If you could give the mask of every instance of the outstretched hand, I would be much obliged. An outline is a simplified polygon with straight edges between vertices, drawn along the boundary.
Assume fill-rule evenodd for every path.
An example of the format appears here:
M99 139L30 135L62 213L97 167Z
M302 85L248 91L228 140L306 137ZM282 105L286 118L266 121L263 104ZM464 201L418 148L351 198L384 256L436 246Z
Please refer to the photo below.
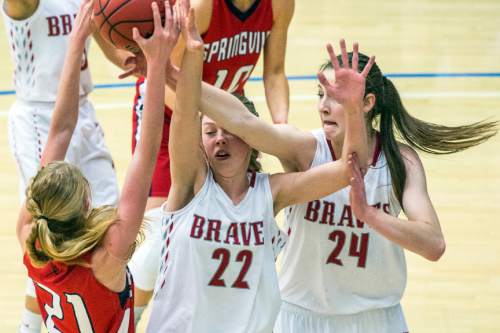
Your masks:
M179 18L182 36L185 42L186 50L191 51L198 51L203 50L203 41L200 35L196 25L195 14L194 9L190 5L190 0L181 0L178 6L176 7L179 12L178 14Z
M348 165L350 173L350 183L351 187L350 192L350 202L353 213L358 219L362 220L368 224L367 217L371 209L374 209L367 202L365 188L363 170L361 170L359 160L356 153L354 153L350 155L349 154Z
M354 43L353 48L352 64L350 64L347 53L345 40L341 38L340 42L342 66L339 63L331 44L327 44L327 48L335 75L335 81L329 81L326 77L323 72L318 73L318 78L324 88L326 93L349 110L358 106L362 103L364 97L365 87L365 80L375 60L374 56L370 57L369 61L360 74L358 71L359 48L358 43Z
M79 11L74 21L72 30L70 35L74 38L78 38L80 42L85 42L92 32L92 19L91 21L93 10L93 0L83 0L80 6Z
M145 57L147 62L156 61L166 65L172 51L177 41L179 35L179 31L177 15L173 12L169 1L165 1L165 26L162 25L158 6L156 2L152 2L152 6L154 25L154 31L151 37L147 38L147 39L141 36L138 29L134 27L133 30L133 39L141 49Z

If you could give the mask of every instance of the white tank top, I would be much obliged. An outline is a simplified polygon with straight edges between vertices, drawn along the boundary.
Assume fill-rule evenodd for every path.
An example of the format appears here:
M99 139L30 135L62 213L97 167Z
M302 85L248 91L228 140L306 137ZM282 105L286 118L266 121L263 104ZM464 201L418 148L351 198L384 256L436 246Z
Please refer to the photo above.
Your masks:
M3 18L8 39L10 52L14 63L14 75L13 79L17 97L23 101L32 102L55 102L58 84L62 69L65 55L69 41L68 37L75 17L79 8L80 0L40 0L38 7L31 17L24 20L14 20L9 17L2 7ZM88 50L89 41L87 41L86 51L82 61L82 70L80 78L80 96L85 96L93 89L86 55Z
M147 332L212 333L264 332L268 333L272 331L281 303L275 263L275 257L284 244L285 235L277 227L273 211L273 199L267 174L252 174L249 189L241 203L235 205L215 181L210 170L203 186L189 204L180 210L173 212L166 212L163 221L161 266L156 284L152 310Z
M288 229L289 240L285 247L280 261L279 280L283 300L318 313L331 315L344 314L352 314L371 309L388 307L399 303L406 285L406 265L403 249L379 234L367 225L356 219L351 210L349 196L350 186L339 191L315 201L287 208L285 213L286 219L285 224ZM400 207L392 193L392 182L384 153L380 149L379 138L377 135L377 147L374 157L374 162L365 176L365 183L367 202L394 216L399 215ZM312 132L318 142L311 168L333 161L335 157L322 129Z

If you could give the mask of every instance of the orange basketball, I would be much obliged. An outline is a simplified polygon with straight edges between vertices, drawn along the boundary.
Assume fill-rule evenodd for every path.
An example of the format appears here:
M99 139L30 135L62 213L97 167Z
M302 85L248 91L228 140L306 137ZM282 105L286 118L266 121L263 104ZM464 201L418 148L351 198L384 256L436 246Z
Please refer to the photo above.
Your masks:
M128 50L134 53L140 51L133 39L132 28L137 27L143 37L147 37L151 36L154 30L154 26L153 15L151 7L151 2L157 2L163 22L164 16L164 0L94 0L94 22L101 36L117 47Z

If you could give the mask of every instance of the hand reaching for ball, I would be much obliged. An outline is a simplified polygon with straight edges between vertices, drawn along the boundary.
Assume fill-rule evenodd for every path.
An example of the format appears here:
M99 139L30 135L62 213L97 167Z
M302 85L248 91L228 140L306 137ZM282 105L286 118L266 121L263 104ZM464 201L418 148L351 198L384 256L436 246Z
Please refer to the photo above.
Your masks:
M194 8L191 8L190 4L190 0L181 0L177 8L182 37L185 40L186 50L191 51L198 51L203 50L203 46L204 44L196 25L195 15Z
M80 40L80 42L84 43L92 32L92 20L91 22L92 12L93 0L83 0L80 6L79 11L75 19L73 28L71 32L71 38L76 38Z
M162 25L161 18L158 6L156 2L152 2L151 7L152 7L154 23L154 33L147 39L140 35L139 31L135 26L133 29L133 39L141 49L148 63L159 62L164 65L166 64L175 45L176 45L180 30L177 14L173 12L169 1L165 1L165 22L164 26Z

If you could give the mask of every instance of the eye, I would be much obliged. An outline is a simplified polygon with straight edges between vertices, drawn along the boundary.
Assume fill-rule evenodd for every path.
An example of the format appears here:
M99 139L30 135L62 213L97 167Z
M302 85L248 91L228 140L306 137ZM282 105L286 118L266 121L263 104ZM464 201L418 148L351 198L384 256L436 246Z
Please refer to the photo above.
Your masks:
M319 98L323 98L324 97L324 93L323 90L319 89L317 93L317 95Z
M209 136L212 136L216 134L216 131L212 130L209 130L205 131L205 134Z

